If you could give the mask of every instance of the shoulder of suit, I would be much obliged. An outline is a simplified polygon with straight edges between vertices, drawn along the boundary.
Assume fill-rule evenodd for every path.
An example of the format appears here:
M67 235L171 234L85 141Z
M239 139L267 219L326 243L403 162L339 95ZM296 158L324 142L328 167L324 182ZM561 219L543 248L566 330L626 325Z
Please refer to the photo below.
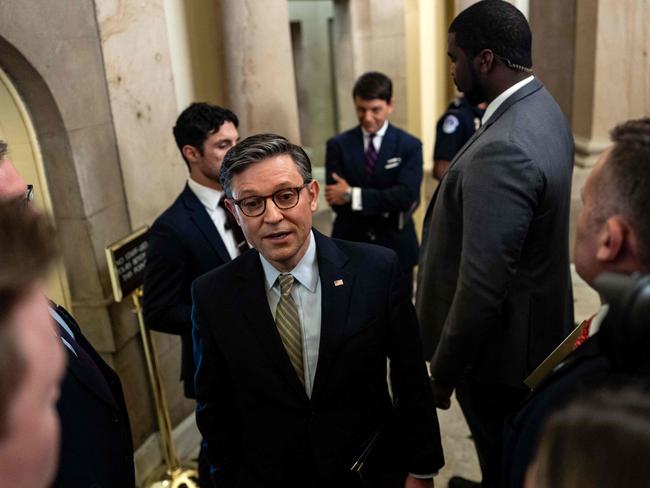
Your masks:
M195 279L192 285L198 293L207 288L212 293L215 288L230 288L236 278L248 268L254 265L254 260L259 260L258 252L252 249L250 249L236 258L202 275Z
M360 132L359 126L356 126L337 134L329 139L328 142L339 142L344 141L348 139L356 137Z
M335 244L351 261L358 263L367 263L372 267L379 267L383 265L389 265L398 260L397 255L394 251L385 247L373 244L356 242L332 238L331 239Z
M186 197L184 189L181 193L170 206L163 211L154 221L151 227L151 229L157 228L163 226L168 227L173 231L179 227L183 227L188 220L186 217L188 213L184 200Z
M394 131L398 138L410 144L422 144L420 140L415 136L400 128L392 124L389 124L387 133L388 135L388 131Z

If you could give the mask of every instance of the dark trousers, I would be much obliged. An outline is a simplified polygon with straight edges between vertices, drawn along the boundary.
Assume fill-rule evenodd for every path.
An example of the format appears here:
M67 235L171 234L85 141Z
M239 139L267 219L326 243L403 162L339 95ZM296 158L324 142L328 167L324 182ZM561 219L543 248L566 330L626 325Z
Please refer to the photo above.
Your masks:
M211 475L210 464L207 451L207 444L203 439L201 442L199 454L198 458L198 462L199 484L200 488L214 488L213 480Z
M500 486L501 457L503 442L503 430L506 417L516 410L529 391L524 388L517 388L505 385L487 385L479 383L470 378L466 378L457 386L456 395L473 437L483 477L482 488L496 488Z

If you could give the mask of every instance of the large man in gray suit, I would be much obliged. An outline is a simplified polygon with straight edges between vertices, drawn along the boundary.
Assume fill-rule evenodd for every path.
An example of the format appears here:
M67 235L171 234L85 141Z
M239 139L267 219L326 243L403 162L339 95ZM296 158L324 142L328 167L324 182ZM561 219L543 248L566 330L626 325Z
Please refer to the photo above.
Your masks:
M489 102L481 127L453 159L428 209L424 224L417 301L426 357L431 358L432 383L438 408L447 408L454 388L474 438L483 474L482 486L457 477L451 479L449 487L498 486L502 425L505 418L527 394L523 380L565 336L573 321L568 248L569 209L574 146L570 129L555 100L532 74L531 33L526 19L514 6L502 1L488 0L476 3L458 15L449 28L448 48L454 82L472 103Z

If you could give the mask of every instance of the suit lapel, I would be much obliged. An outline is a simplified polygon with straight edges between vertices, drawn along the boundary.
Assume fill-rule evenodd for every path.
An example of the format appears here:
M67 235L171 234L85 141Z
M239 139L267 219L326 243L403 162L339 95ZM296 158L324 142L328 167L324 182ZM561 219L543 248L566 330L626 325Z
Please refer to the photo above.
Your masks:
M237 307L242 311L253 336L260 342L263 349L294 391L308 401L303 384L301 383L294 370L279 334L269 306L265 286L265 275L257 252L250 252L239 258L245 260L238 276L239 291L235 294L238 302Z
M103 373L104 367L109 368L82 334L78 325L74 319L64 308L52 303L53 307L61 318L65 321L74 334L74 345L78 355L76 355L66 348L68 355L68 369L73 376L91 392L105 402L114 409L118 410L119 408L111 391L108 384L108 380ZM88 358L96 364L87 364L85 360L79 356L85 352ZM92 367L96 369L97 374L94 374L88 369ZM83 348L83 352L78 350Z
M388 124L387 129L382 140L378 157L373 173L373 174L377 175L378 173L385 172L385 167L388 157L397 153L396 147L397 145L397 132L392 125Z
M329 371L342 341L348 322L350 301L352 294L355 279L354 275L345 269L345 265L348 259L332 240L313 230L316 240L317 256L321 286L321 330L318 363L312 393L312 402L315 403L323 395Z
M214 223L205 209L203 205L189 187L186 185L182 195L183 201L190 214L190 217L200 231L208 241L223 262L229 262L231 258Z
M360 183L366 181L368 177L366 167L366 158L364 148L364 136L359 125L352 133L350 148L352 153L349 164L346 160L347 166L351 168L354 174L353 178L349 178L350 181Z

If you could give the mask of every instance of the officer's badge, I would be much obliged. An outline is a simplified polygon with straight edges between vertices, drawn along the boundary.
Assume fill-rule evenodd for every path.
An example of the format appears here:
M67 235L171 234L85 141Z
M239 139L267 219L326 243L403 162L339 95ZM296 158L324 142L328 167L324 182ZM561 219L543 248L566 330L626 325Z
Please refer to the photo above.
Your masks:
M448 115L444 120L442 126L442 131L447 134L451 134L456 131L459 125L459 119L454 115Z

